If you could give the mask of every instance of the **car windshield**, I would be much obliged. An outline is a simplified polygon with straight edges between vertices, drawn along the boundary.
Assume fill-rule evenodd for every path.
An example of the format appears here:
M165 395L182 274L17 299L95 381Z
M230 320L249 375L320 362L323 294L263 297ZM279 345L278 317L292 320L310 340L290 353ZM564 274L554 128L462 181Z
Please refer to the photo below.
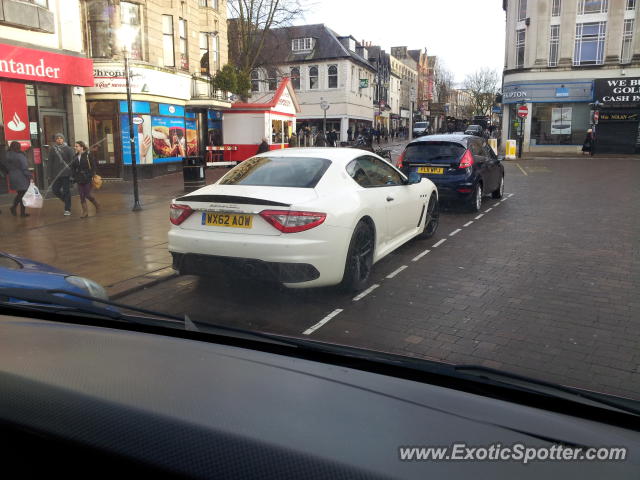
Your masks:
M379 352L443 364L481 367L611 396L640 399L640 0L398 0L391 3L335 0L191 0L187 1L99 0L0 0L0 288L27 288L40 293L59 289L112 301L195 322L361 349L375 362ZM0 326L6 318L13 296L0 294Z
M309 188L315 187L332 162L327 159L302 157L254 157L246 161L223 177L220 181L220 185L240 185Z
M405 152L404 160L409 162L414 161L445 160L459 160L465 151L466 149L461 144L450 142L421 142L408 145Z

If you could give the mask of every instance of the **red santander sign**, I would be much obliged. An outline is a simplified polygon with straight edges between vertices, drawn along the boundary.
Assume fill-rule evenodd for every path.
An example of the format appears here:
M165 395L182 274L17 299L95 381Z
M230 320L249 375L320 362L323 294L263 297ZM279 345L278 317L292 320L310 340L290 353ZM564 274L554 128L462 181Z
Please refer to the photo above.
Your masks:
M526 118L528 115L528 107L525 105L523 105L518 108L517 115L522 118Z
M0 77L29 81L35 81L87 87L93 86L93 61L86 58L60 54L10 45L0 43Z

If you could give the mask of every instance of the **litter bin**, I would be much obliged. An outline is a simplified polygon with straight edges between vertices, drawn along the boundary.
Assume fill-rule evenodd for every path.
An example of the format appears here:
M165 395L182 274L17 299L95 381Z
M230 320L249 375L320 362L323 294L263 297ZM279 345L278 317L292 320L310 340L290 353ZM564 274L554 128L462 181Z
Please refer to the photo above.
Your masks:
M182 161L183 166L184 192L190 192L206 186L205 174L206 162L203 156L191 156L189 157L184 157Z

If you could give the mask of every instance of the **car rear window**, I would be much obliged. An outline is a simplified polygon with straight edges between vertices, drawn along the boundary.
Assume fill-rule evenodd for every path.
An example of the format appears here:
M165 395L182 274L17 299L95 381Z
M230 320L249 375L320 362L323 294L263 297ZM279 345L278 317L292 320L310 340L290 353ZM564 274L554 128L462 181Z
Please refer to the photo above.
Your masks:
M427 125L426 122L419 122L415 123L415 128L426 128Z
M223 177L219 183L223 185L240 185L286 187L303 188L314 188L332 163L327 159L302 157L253 157L241 163Z
M404 162L442 160L446 161L457 160L463 155L465 148L460 144L449 142L422 142L424 143L419 143L408 145L405 153Z

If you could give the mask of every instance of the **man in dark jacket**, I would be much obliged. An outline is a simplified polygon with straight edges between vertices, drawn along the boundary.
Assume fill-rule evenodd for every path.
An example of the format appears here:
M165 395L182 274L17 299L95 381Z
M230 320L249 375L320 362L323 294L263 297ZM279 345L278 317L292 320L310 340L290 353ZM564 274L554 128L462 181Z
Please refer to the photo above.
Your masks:
M66 144L63 134L57 133L54 137L55 144L50 149L48 158L49 170L49 180L53 192L64 204L64 215L67 216L71 215L71 196L70 187L71 183L70 178L72 174L71 165L72 167L74 151Z
M262 141L258 148L257 153L258 154L265 153L269 151L270 150L268 142L266 137L264 137L263 136Z

